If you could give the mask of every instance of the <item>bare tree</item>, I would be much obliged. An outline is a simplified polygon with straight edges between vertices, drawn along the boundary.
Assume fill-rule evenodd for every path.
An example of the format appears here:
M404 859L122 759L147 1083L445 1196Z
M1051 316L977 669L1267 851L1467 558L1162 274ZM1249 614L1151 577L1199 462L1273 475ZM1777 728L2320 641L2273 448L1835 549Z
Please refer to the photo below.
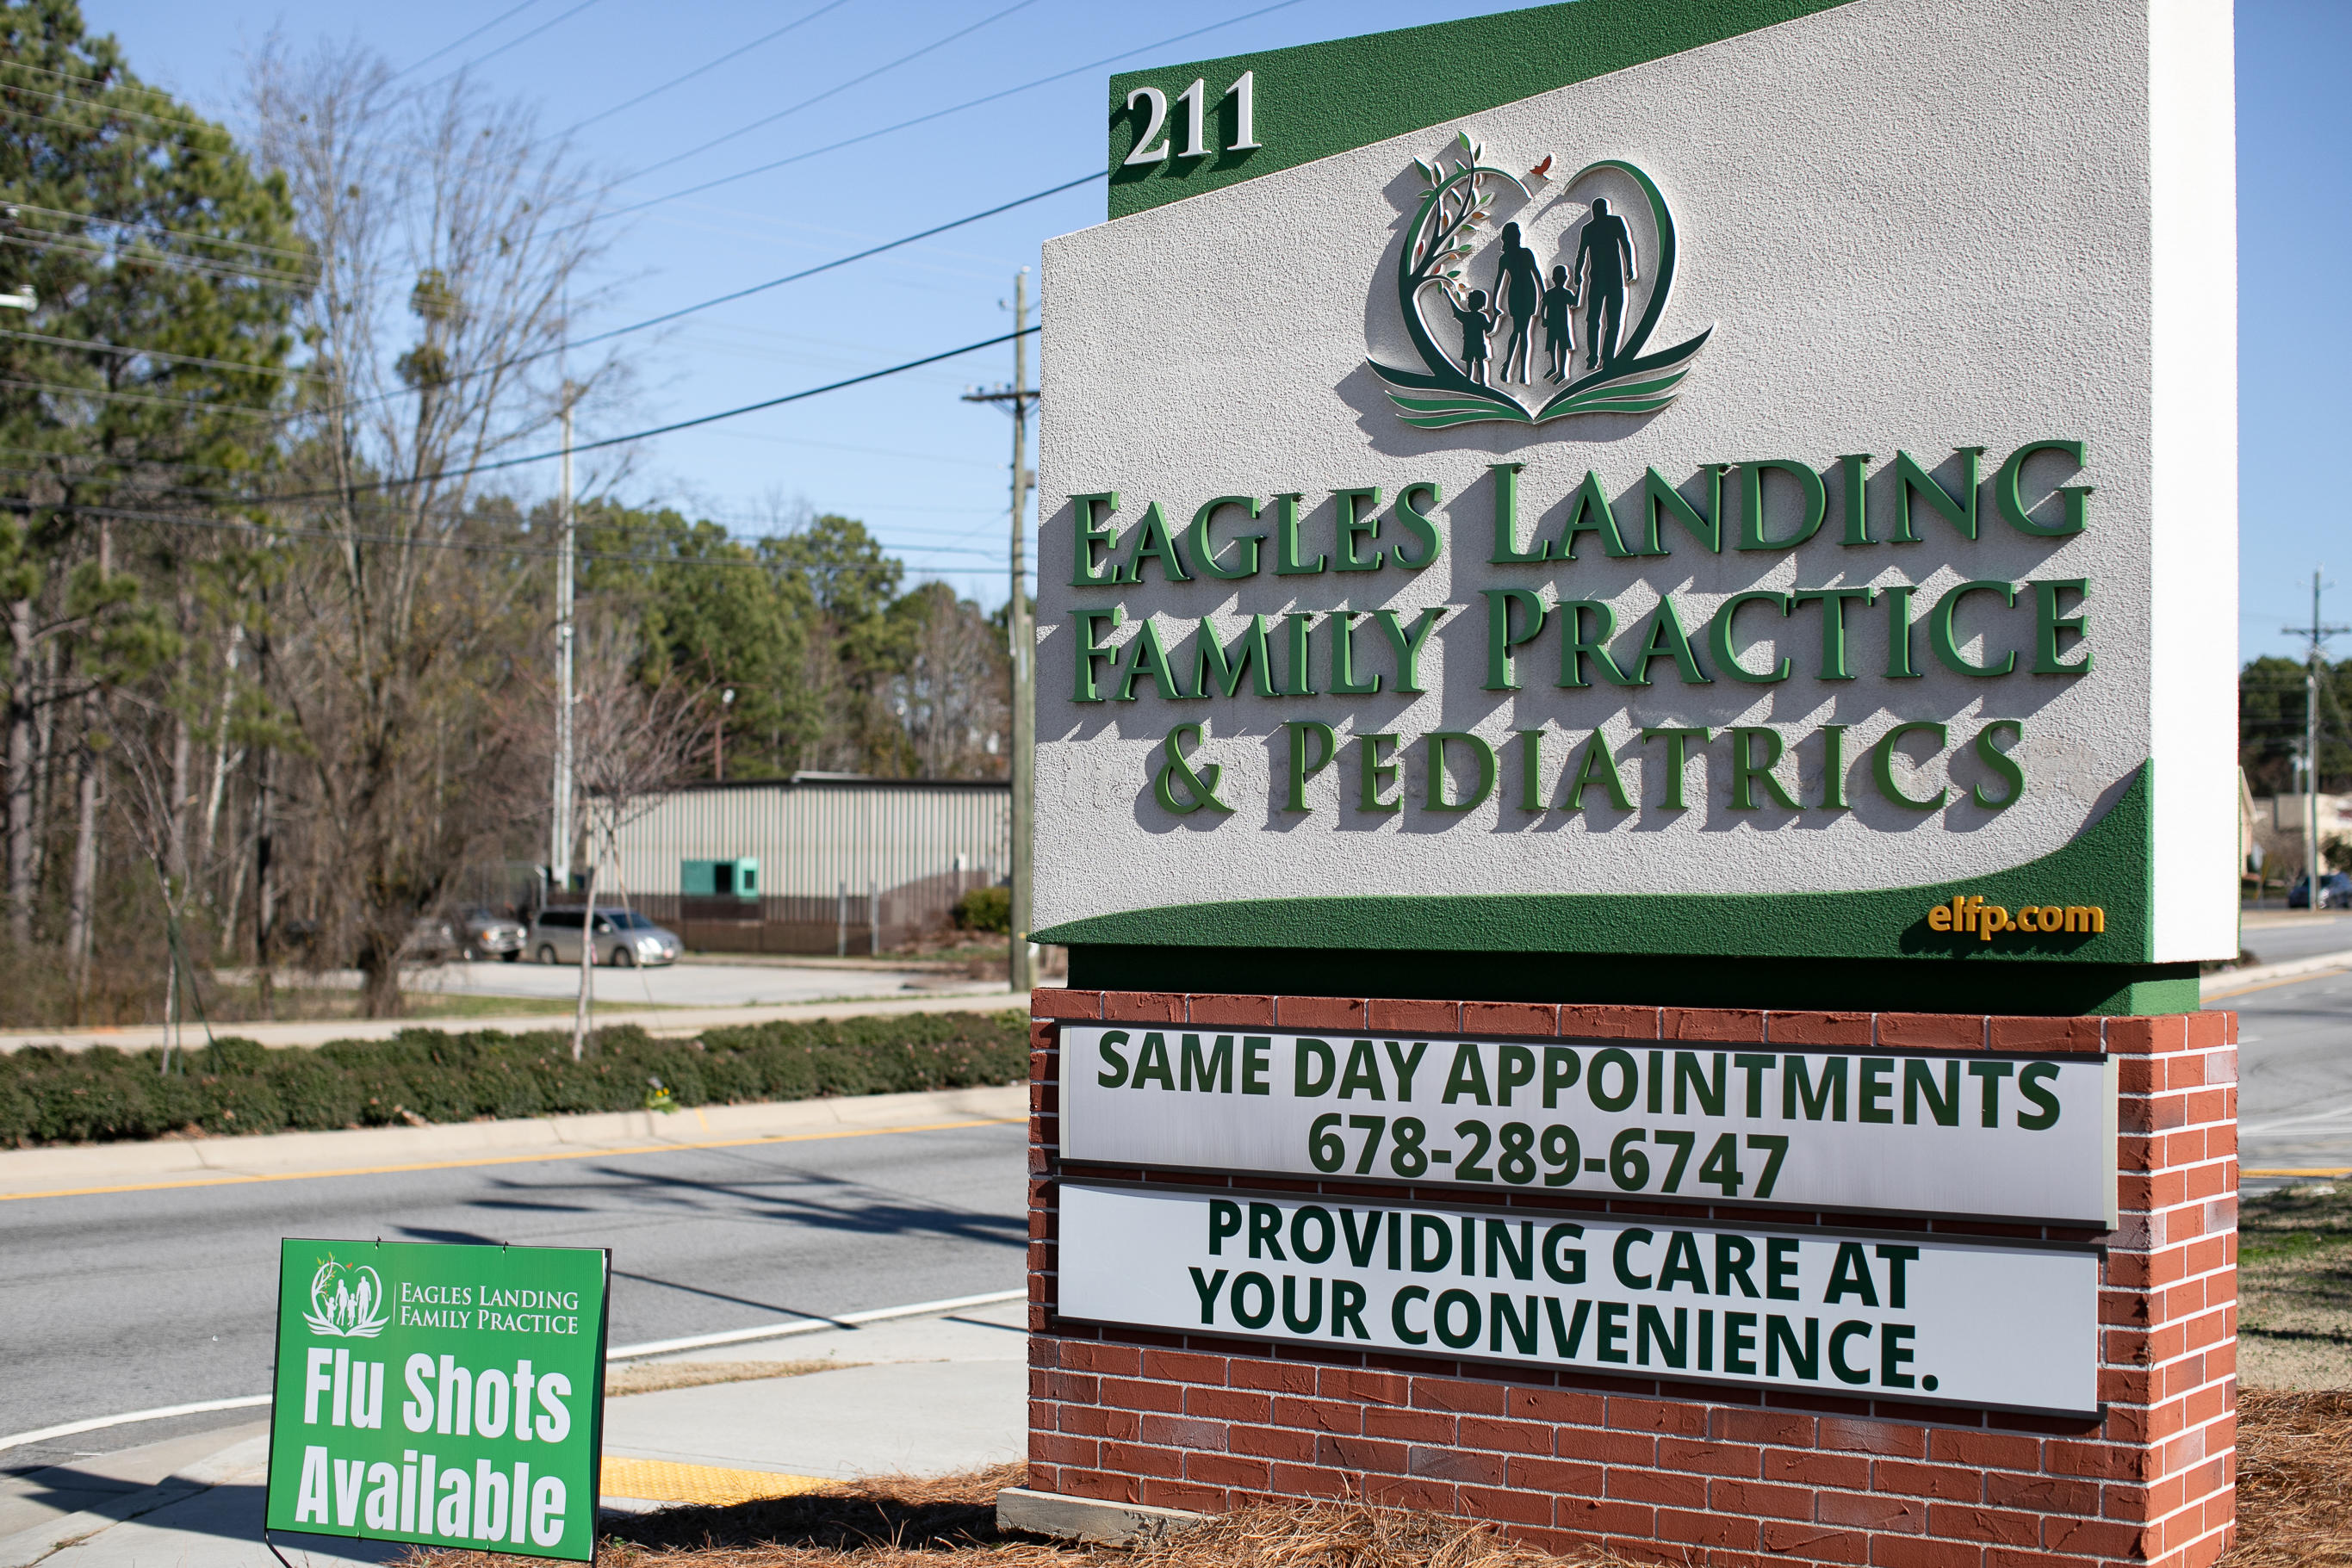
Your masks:
M310 526L336 535L331 550L289 583L289 610L314 630L306 649L287 648L273 664L304 739L309 803L334 873L310 879L360 969L372 1017L399 1011L398 954L415 920L440 900L468 853L512 816L510 801L487 813L474 718L528 649L527 572L480 573L457 544L512 535L511 511L490 522L474 507L468 468L548 435L556 409L610 381L611 361L563 379L557 354L602 240L592 220L603 193L561 140L541 141L530 111L487 101L462 73L443 89L403 92L377 56L356 46L327 46L299 61L274 47L253 64L251 85L264 165L286 176L319 276L299 323L313 352L310 407L289 465Z
M608 861L617 868L620 830L652 808L659 795L689 777L698 758L702 729L697 695L668 684L648 686L636 677L637 649L632 640L605 628L589 636L575 678L577 696L572 728L579 804L573 819L583 824L589 873L583 918L580 977L573 1028L572 1054L576 1061L584 1054L593 994L596 897Z

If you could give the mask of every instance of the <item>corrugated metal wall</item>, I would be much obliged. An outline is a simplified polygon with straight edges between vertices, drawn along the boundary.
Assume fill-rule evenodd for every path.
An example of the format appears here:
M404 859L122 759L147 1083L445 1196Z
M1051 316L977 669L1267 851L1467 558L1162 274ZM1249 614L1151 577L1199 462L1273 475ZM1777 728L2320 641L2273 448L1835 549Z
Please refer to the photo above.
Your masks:
M803 779L704 788L667 794L621 831L621 871L631 900L655 918L675 925L692 948L778 952L874 951L897 947L924 929L943 925L963 891L1002 882L1009 873L1009 788L1003 784ZM761 896L755 901L683 897L680 869L687 860L757 860Z

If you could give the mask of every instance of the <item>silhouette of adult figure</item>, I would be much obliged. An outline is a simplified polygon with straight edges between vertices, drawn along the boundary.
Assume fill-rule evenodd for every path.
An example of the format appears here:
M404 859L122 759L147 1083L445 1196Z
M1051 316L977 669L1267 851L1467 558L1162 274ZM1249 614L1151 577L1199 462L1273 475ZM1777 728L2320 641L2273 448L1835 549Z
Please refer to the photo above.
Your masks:
M1595 198L1591 214L1582 228L1570 281L1581 284L1580 293L1587 308L1587 371L1616 358L1624 307L1624 292L1627 283L1638 281L1638 268L1630 232L1623 219L1612 214L1605 198Z
M1496 302L1510 318L1511 330L1503 354L1501 381L1528 382L1528 362L1531 328L1535 322L1543 288L1540 265L1533 250L1523 243L1520 226L1515 222L1503 226L1494 295Z

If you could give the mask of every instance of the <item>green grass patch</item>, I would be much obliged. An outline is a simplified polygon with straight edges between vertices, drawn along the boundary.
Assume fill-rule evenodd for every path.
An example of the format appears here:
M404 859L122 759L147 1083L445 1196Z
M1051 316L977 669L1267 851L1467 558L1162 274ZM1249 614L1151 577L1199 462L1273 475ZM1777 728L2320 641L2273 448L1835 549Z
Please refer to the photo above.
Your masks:
M648 1109L665 1097L677 1107L957 1088L1019 1082L1027 1076L1027 1019L1010 1011L878 1017L805 1023L774 1022L714 1029L693 1040L656 1040L635 1027L599 1030L584 1061L571 1059L569 1031L517 1035L411 1029L388 1040L334 1041L314 1049L270 1050L234 1037L180 1055L165 1071L160 1050L28 1048L0 1057L0 1147L114 1141L179 1134L256 1134Z

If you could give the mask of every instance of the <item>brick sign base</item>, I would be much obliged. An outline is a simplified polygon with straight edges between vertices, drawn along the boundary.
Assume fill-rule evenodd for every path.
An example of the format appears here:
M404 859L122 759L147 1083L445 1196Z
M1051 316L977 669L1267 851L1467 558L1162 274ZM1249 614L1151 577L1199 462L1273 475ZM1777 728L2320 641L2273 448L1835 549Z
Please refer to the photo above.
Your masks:
M2236 1015L2223 1013L2104 1019L1648 1009L1294 997L1039 990L1033 997L1030 1227L1030 1489L1067 1498L1214 1512L1264 1499L1354 1499L1489 1521L1512 1536L1553 1552L1601 1543L1634 1557L1714 1564L1772 1561L1990 1568L2147 1563L2200 1568L2229 1548L2234 1522ZM1056 1316L1058 1182L1064 1176L1150 1181L1149 1170L1064 1165L1058 1149L1059 1022L1064 1019L1472 1037L1577 1038L1809 1048L1913 1048L2109 1052L2120 1058L2120 1228L2114 1233L1917 1220L1935 1233L2105 1242L2100 1421L1975 1413L1945 1407L1558 1373L1299 1344L1065 1323ZM1755 1212L1642 1200L1548 1199L1553 1207L1701 1220ZM1251 1178L1231 1184L1267 1191L1321 1192L1323 1183ZM1423 1201L1459 1201L1459 1188L1423 1189Z

